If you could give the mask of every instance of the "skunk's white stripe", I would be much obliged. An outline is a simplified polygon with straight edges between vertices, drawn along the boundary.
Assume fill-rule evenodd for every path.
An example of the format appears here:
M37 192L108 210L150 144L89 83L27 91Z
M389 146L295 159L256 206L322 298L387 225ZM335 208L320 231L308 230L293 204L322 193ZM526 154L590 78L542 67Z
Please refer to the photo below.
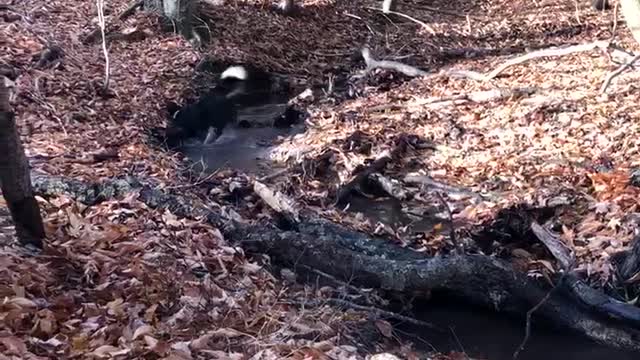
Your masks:
M177 110L173 115L172 118L175 120L179 114L182 110L183 109L181 109Z
M248 78L248 73L247 69L243 66L232 66L228 68L221 74L220 79L234 78L240 80L247 80Z

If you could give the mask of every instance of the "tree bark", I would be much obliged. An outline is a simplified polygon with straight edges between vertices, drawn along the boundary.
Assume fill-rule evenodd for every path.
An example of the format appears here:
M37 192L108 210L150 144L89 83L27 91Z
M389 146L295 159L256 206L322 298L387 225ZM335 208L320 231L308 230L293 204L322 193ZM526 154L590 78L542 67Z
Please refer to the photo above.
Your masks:
M194 36L193 27L194 14L196 2L192 0L143 0L144 11L157 13L171 20L178 30L185 38L190 39Z
M35 198L31 183L29 166L15 124L14 115L11 111L8 99L8 90L5 85L3 79L0 78L0 155L0 180L2 193L12 216L19 242L24 245L30 244L41 248L45 233L39 206Z

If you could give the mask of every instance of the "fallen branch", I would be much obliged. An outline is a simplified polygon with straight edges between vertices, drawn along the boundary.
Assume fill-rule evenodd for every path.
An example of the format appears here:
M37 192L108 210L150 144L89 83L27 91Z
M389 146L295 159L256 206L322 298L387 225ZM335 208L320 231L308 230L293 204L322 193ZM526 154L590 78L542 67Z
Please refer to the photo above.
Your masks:
M169 210L176 216L203 220L223 230L224 237L242 245L246 251L266 254L279 263L287 265L296 270L298 265L317 269L356 286L381 289L403 294L423 293L427 291L442 291L470 302L500 312L521 316L532 309L535 304L542 304L534 311L541 317L562 328L575 331L603 344L640 352L640 308L615 300L592 288L570 274L566 274L565 281L559 281L558 289L546 297L550 289L524 274L513 269L510 264L497 258L480 255L458 255L426 257L420 253L396 246L386 239L376 239L323 220L302 219L295 230L284 230L266 222L251 225L234 221L198 201L179 195L165 193L154 186L146 186L129 177L98 184L89 184L62 178L33 175L34 189L40 196L54 196L66 193L77 199L92 202L123 196L133 191L138 192L137 199L152 208Z
M424 291L444 291L471 302L497 311L521 316L540 303L536 311L540 316L563 328L573 330L601 343L625 349L640 350L640 330L632 323L625 321L611 321L567 295L565 291L555 291L545 299L549 289L541 287L539 283L514 269L507 263L499 259L482 255L461 255L425 257L421 254L394 246L384 239L380 240L368 237L363 234L349 231L325 221L302 221L297 231L287 231L265 224L235 228L230 234L230 238L238 240L248 251L268 254L275 260L294 267L298 264L303 264L341 278L349 278L354 285L381 289L408 294ZM577 290L583 298L602 296L610 300L606 303L616 302L590 287L582 287ZM640 310L629 304L618 305L633 315ZM567 282L561 282L559 290L567 289Z
M106 25L104 15L104 0L96 0L96 4L98 15L98 19L99 27L102 39L102 47L103 53L105 60L105 76L102 90L105 95L108 91L110 78L110 71L109 56L107 48L105 32Z
M530 87L521 87L523 88L505 89L495 89L455 95L440 97L432 97L416 101L408 106L414 106L425 107L431 109L435 109L464 104L469 102L478 103L483 103L521 97L525 96L529 96L535 93L537 89Z
M359 172L348 182L340 187L337 193L335 204L337 205L344 204L348 197L355 188L361 185L363 181L367 179L371 174L381 172L387 164L398 157L406 151L407 145L405 138L406 135L402 134L398 139L393 150L381 153L374 161Z
M556 236L533 220L530 226L532 231L536 236L559 262L565 271L569 271L575 263L575 257L573 252Z
M618 76L623 72L634 65L634 63L640 59L640 54L636 55L618 68L614 71L608 74L603 83L600 89L600 93L603 94L605 93L611 82L614 78Z
M550 57L563 56L576 53L590 51L597 49L608 50L610 43L609 41L597 41L591 43L537 50L517 57L509 60L499 66L490 72L485 74L473 71L460 70L446 71L439 74L441 75L466 77L478 81L488 81L493 79L510 67L535 59L543 57Z
M142 7L144 3L144 0L135 0L122 12L115 18L119 21L122 21L134 14L136 10ZM104 29L99 26L93 30L82 39L83 44L89 44L95 42ZM104 27L111 27L112 23ZM104 38L104 35L101 36Z
M488 195L480 194L464 188L443 183L435 180L428 176L413 173L406 175L403 181L407 183L416 184L422 185L428 188L436 189L444 192L448 194L457 194L469 196L474 198L478 200L490 199L494 199L496 197L493 195Z
M390 179L379 173L374 173L369 175L368 179L374 183L388 195L394 198L399 200L403 200L407 197L407 193L405 190L397 180Z
M640 272L640 235L636 235L631 242L629 250L621 254L623 257L619 263L616 267L619 276L621 281L626 282L638 277Z
M397 71L407 76L413 77L424 76L428 74L427 72L412 66L399 62L395 61L383 60L376 60L371 54L370 50L366 47L361 50L362 55L367 66L367 72L377 68L392 70Z
M300 221L299 213L295 205L294 201L288 198L282 193L272 190L262 183L254 180L253 190L269 207L278 213L296 222Z

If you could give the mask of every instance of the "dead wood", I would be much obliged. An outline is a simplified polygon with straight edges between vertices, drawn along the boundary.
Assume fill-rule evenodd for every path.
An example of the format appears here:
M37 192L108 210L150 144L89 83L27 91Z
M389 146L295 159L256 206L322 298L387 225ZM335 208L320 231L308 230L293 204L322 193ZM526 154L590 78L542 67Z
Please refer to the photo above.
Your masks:
M363 183L368 177L374 173L378 173L383 172L384 167L393 160L397 158L406 151L408 143L407 140L407 135L404 134L399 136L394 148L390 151L385 151L377 156L370 164L362 169L349 181L340 187L337 193L335 204L344 204L351 192Z
M608 74L603 83L600 89L600 94L604 94L609 86L612 80L626 70L633 66L640 58L640 54L633 57L623 64L616 70Z
M531 226L531 230L536 236L559 262L565 271L569 271L575 263L575 256L571 249L568 248L557 236L553 234L547 229L543 227L533 220Z
M440 255L428 258L422 254L396 246L387 240L371 238L364 234L349 230L324 220L301 219L295 230L284 230L266 222L250 225L232 220L217 211L211 210L197 200L163 192L155 187L143 185L131 178L121 178L98 184L86 184L79 181L34 174L34 188L40 196L53 196L66 193L87 204L95 203L113 197L120 197L132 191L139 192L138 200L153 208L166 209L178 216L203 220L223 230L225 237L242 245L247 251L266 254L276 261L299 271L301 267L316 269L355 286L383 289L404 294L410 294L439 291L497 311L521 317L536 305L535 316L549 321L562 328L574 331L606 345L640 352L640 308L611 298L587 285L572 274L566 274L558 279L557 290L550 292L549 286L513 269L507 262L489 256L456 254L447 256Z
M416 101L410 105L413 106L424 107L433 109L464 104L469 102L482 103L507 99L529 96L535 93L537 89L530 87L521 87L523 88L505 89L507 88L489 90L441 97L432 97Z
M445 70L435 76L444 76L468 78L477 81L489 81L495 78L501 74L507 69L513 66L535 59L546 57L551 57L564 56L576 53L592 51L598 49L605 51L611 51L613 56L626 59L626 62L631 62L633 56L612 46L610 42L602 40L590 43L550 48L537 50L508 60L488 73L484 74L479 72L468 70Z
M367 67L367 72L378 68L397 71L407 76L412 77L424 76L428 74L427 72L412 66L399 62L395 61L383 60L376 60L371 54L370 49L364 47L361 52Z
M135 0L123 11L117 16L116 21L122 21L126 19L135 13L137 9L141 8L143 6L144 0ZM96 42L99 38L102 32L101 28L102 27L98 26L85 36L82 40L83 44L87 45ZM109 28L114 24L112 23L108 24L105 24L104 29Z
M374 173L369 176L369 180L374 183L388 195L394 198L399 200L403 200L407 197L407 193L400 183L396 180L388 178L381 174L377 173Z
M492 199L493 200L497 199L497 196L493 194L481 194L477 193L465 188L447 184L437 181L432 178L428 176L414 173L406 175L403 181L407 183L423 185L424 187L442 191L447 194L462 195L472 197L478 200Z
M273 258L290 265L304 264L336 276L342 276L358 286L380 288L405 293L433 290L442 291L497 311L522 316L536 304L541 303L535 314L564 328L578 332L607 345L640 351L639 331L634 322L640 310L628 304L622 304L588 287L573 288L571 282L564 282L558 286L560 290L570 289L573 295L567 295L565 290L553 292L547 301L542 302L549 290L523 274L517 272L508 264L500 260L482 255L457 255L426 258L412 251L395 247L388 242L370 238L362 234L349 231L324 221L308 221L300 224L297 232L286 231L267 225L260 225L238 228L232 233L232 238L239 240L248 250L268 254ZM614 307L617 314L629 312L622 322L607 321L597 312ZM597 308L592 307L593 303L576 303L576 292L583 299L598 297L599 304Z
M288 198L283 194L277 191L271 189L262 183L254 180L253 190L270 208L279 213L296 222L299 222L299 213L293 200Z

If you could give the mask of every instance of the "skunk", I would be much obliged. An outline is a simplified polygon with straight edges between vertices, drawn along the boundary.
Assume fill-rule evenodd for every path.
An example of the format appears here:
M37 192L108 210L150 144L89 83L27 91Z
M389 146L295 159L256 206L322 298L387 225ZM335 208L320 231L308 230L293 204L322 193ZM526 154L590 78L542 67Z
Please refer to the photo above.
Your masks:
M250 66L244 65L235 65L229 67L220 74L220 84L222 88L228 91L228 96L235 99L237 103L247 99L254 95L265 95L282 91L282 85L278 78L271 75L266 72Z
M167 130L167 143L171 148L179 145L182 139L191 138L198 138L202 139L202 135L206 132L202 143L207 144L218 138L226 126L237 121L237 106L250 106L261 103L272 94L285 91L288 87L278 78L254 67L243 65L236 65L229 67L221 73L219 85L194 104L187 105L181 108L174 103L168 104L167 109L171 118L170 125Z
M220 89L215 89L199 99L196 103L187 105L181 108L174 103L170 103L167 108L171 117L170 124L167 130L167 142L170 147L174 147L180 144L182 139L191 138L201 138L206 131L206 136L204 137L203 144L207 144L211 142L221 135L223 130L227 125L236 121L237 115L237 111L235 105L229 97L221 93Z

